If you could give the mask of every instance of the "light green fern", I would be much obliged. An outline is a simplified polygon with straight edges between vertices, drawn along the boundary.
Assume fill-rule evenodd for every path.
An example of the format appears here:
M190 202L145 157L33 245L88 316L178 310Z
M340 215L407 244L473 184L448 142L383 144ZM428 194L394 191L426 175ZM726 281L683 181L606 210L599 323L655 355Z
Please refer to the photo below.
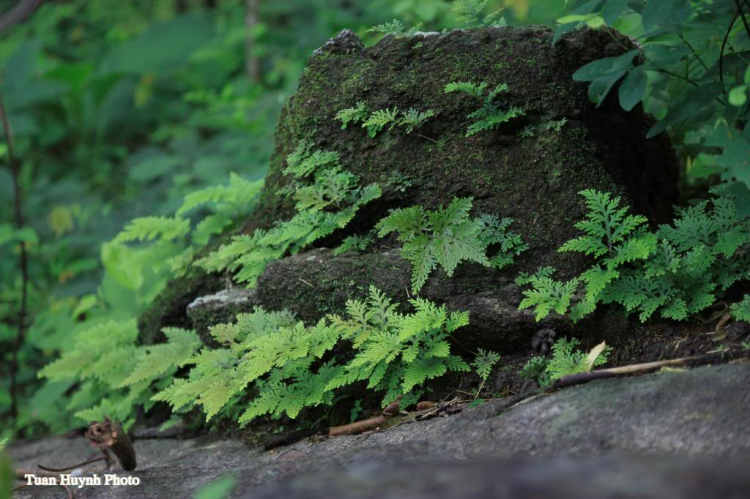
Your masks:
M289 254L295 254L315 241L347 226L361 207L379 197L382 193L378 185L359 186L359 177L342 169L336 152L314 150L310 141L302 141L287 159L288 165L284 172L293 178L289 190L284 193L295 200L297 213L288 221L280 222L269 230L258 230L249 235L238 235L215 251L194 263L209 272L229 271L234 273L235 280L253 287L261 274L270 263Z
M425 122L435 114L433 110L428 110L424 112L420 112L413 108L409 108L398 121L398 125L405 127L406 133L408 134L412 133L416 129L422 127Z
M421 384L450 370L466 371L470 367L460 358L450 353L449 335L468 324L468 313L447 313L445 308L420 299L410 301L416 312L402 315L390 300L377 289L370 288L368 302L349 300L345 316L332 316L307 327L287 313L271 313L258 309L249 314L240 314L235 323L214 326L210 332L223 347L215 349L205 348L185 363L193 366L186 378L175 379L172 384L153 397L153 401L166 401L176 410L201 405L208 420L240 404L246 407L238 422L244 424L262 415L297 417L303 408L334 404L335 391L354 383L366 383L368 388L384 393L383 404L387 405L401 395L403 404L410 400L415 401ZM327 353L344 340L354 347L355 357L347 362L323 361Z
M149 346L137 346L138 330L134 319L126 321L112 321L102 322L78 332L70 346L62 352L61 357L41 370L38 377L56 381L79 379L80 385L71 396L68 409L74 412L76 417L84 421L100 420L107 416L120 420L127 428L134 420L136 407L150 408L156 386L170 382L175 372L189 360L202 344L195 332L176 328L167 328L163 331L168 341L164 344ZM101 398L101 393L107 393L106 398Z
M412 36L418 30L420 25L415 26L407 30L404 26L402 22L397 19L393 19L395 20L371 27L366 32L379 33L385 35L392 35L397 38Z
M358 101L355 107L343 109L338 111L334 119L340 120L342 123L341 129L346 129L350 123L359 123L365 120L368 114L365 103L362 101Z
M377 226L379 236L383 237L395 231L399 241L403 243L401 251L402 256L410 262L412 267L412 291L418 294L432 272L439 264L450 278L459 264L463 261L471 261L489 267L501 268L511 262L514 257L526 249L519 236L507 232L511 219L499 220L495 217L487 215L477 218L470 218L469 214L473 201L469 198L456 198L445 208L435 211L426 211L420 206L394 210L389 216L381 220ZM497 243L500 247L497 254L491 258L486 255L489 246Z
M399 123L397 119L400 110L396 107L389 109L380 109L375 111L362 123L362 127L367 129L368 135L373 138L382 130L387 126L389 130Z
M602 343L588 353L581 351L577 348L581 343L575 338L570 339L560 338L553 344L551 358L536 356L531 358L519 373L522 377L536 381L541 386L548 386L554 381L565 376L577 374L591 371L594 367L606 364L611 350Z
M493 10L487 8L489 4L489 0L456 0L453 4L453 9L456 14L456 20L472 28L495 26L505 26L505 20L503 16L504 8Z
M539 320L553 310L562 314L566 313L575 321L593 312L599 304L619 304L628 313L637 312L641 321L645 321L657 312L664 318L683 320L706 309L734 283L746 277L750 239L750 224L737 216L732 199L720 198L682 210L672 225L663 225L655 232L648 231L646 217L628 214L628 208L620 206L620 199L594 190L581 191L588 208L586 218L575 225L584 234L565 243L559 250L589 254L594 260L593 265L574 280L564 283L553 281L548 276L528 282L533 287L524 291L523 308L534 307Z

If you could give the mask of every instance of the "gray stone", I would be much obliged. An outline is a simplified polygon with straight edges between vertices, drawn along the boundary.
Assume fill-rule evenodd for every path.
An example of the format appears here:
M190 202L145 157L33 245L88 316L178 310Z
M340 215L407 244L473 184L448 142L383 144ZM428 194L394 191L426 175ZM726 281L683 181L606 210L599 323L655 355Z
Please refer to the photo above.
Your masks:
M132 473L142 479L139 487L101 487L76 490L76 498L152 498L189 497L195 490L229 473L237 479L234 497L271 498L388 498L502 497L510 499L543 498L746 498L750 485L746 467L750 449L750 362L636 377L601 380L530 399L511 407L508 399L493 401L464 411L458 415L398 426L385 431L323 439L315 438L267 452L241 444L239 436L219 439L212 437L181 440L137 440L135 444L140 468ZM80 436L73 439L53 438L12 446L10 451L17 464L30 468L37 463L54 466L83 460L96 454ZM59 498L59 488L37 488L18 491L16 498Z

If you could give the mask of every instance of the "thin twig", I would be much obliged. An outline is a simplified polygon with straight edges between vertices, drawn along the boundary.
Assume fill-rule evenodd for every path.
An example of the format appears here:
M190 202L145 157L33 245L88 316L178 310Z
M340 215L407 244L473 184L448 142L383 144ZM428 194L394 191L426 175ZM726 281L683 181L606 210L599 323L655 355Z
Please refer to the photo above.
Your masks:
M555 381L550 388L551 390L580 384L595 380L625 375L640 374L650 372L665 367L706 364L723 358L723 352L716 352L706 354L688 357L637 364L630 365L606 369L565 376Z
M14 8L0 18L0 33L2 33L16 25L21 23L34 13L42 4L44 0L21 0Z
M750 37L750 25L747 20L744 13L743 8L743 4L747 4L747 0L744 0L741 4L740 0L734 0L746 31L749 39Z
M17 334L13 345L10 369L10 389L11 401L10 414L13 421L18 417L18 389L17 385L18 357L19 350L23 344L26 328L27 303L28 299L28 256L25 242L21 241L20 248L19 263L22 279L21 301L18 316L18 325ZM12 176L14 196L14 214L16 229L21 232L25 225L22 207L22 194L20 184L20 166L15 155L12 131L3 102L0 96L0 117L4 131L7 145L9 164Z
M729 36L734 25L739 16L741 11L739 9L733 18L728 27L722 42L719 58L719 77L721 82L724 83L723 74L723 62L725 49L728 41Z
M37 467L43 470L53 472L61 472L70 470L89 464L100 461L107 461L107 457L97 457L99 458L94 458L71 466L62 468L52 468L44 466L40 464L37 464Z

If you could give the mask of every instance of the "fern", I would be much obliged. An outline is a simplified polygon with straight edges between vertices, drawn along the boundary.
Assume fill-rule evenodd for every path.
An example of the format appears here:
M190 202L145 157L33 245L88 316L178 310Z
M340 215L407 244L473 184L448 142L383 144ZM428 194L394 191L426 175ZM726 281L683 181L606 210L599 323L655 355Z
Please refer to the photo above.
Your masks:
M457 92L464 93L471 96L482 98L488 85L487 83L482 83L478 84L471 82L451 82L445 85L444 92L447 93L453 93Z
M493 367L500 359L500 355L491 351L486 351L480 348L472 365L475 369L477 373L483 381L486 381Z
M402 256L409 261L412 267L412 291L417 294L424 285L433 269L440 265L450 278L461 261L472 261L485 266L501 268L511 262L514 256L519 254L526 249L517 235L507 233L507 227L512 223L510 219L499 220L489 215L473 219L468 216L473 204L471 198L455 198L447 208L434 211L426 211L420 206L394 210L389 216L381 220L377 226L379 236L383 237L394 231L398 234L398 240L403 243L401 251ZM500 245L499 253L491 259L486 254L489 246L496 243Z
M732 315L735 319L743 321L750 322L750 295L745 295L742 301L739 302L732 305L730 310Z
M403 116L399 119L398 124L406 127L406 133L408 134L412 133L415 129L419 128L430 118L434 116L434 111L430 110L424 112L420 112L413 108L411 108L405 112Z
M211 273L227 270L234 273L236 282L246 283L252 288L268 264L289 254L295 254L312 243L348 225L360 208L381 195L380 187L374 184L363 187L358 186L359 176L342 170L337 153L328 151L312 151L312 142L302 141L288 158L288 165L284 173L293 177L292 187L286 194L294 198L297 212L292 219L279 223L267 231L259 230L250 235L235 236L232 241L194 263Z
M489 4L489 0L456 0L453 5L453 9L456 14L456 20L470 27L504 26L505 22L503 15L504 8L494 10L487 12L487 7Z
M498 102L498 96L508 91L508 84L499 84L495 88L485 95L486 91L488 87L487 83L478 84L470 82L451 82L446 85L444 89L445 93L464 93L471 96L482 99L482 106L478 109L467 116L470 119L476 120L468 127L466 135L468 137L480 132L497 128L498 126L511 120L517 117L523 116L526 113L520 107L507 107L502 102Z
M611 349L603 343L594 348L588 354L577 349L580 343L577 339L573 338L569 340L565 338L560 338L552 345L552 355L550 359L540 356L532 357L519 373L522 377L536 381L541 386L548 386L552 382L565 376L591 371L593 367L602 365L607 362Z
M172 218L153 216L133 219L112 242L121 243L136 241L152 241L158 238L163 241L172 241L185 235L190 231L190 224L189 220L176 217Z
M447 336L468 323L468 313L451 313L425 300L412 300L415 313L403 315L397 312L395 304L378 290L371 286L368 302L348 301L346 317L332 316L309 327L295 321L289 313L270 313L258 308L252 313L238 315L236 323L213 326L211 333L224 347L217 349L204 348L186 363L194 365L187 378L177 379L152 399L167 402L176 410L194 405L202 406L208 420L242 400L249 400L238 422L245 424L262 415L297 417L303 408L334 404L334 390L359 382L366 382L369 388L386 393L382 402L385 406L400 395L416 399L419 385L450 370L466 371L469 367L463 360L451 354ZM352 342L355 357L346 364L322 360L341 341Z
M364 121L367 117L367 112L365 104L363 101L358 101L355 107L351 108L343 109L337 112L335 119L340 120L342 123L341 129L346 129L349 123L358 123Z
M134 421L136 407L147 409L152 405L150 399L154 394L155 385L169 383L177 369L187 363L200 346L200 340L195 332L176 328L163 329L168 342L164 344L151 346L136 346L138 330L134 319L125 322L111 321L99 323L77 333L73 342L56 361L48 365L39 372L39 376L54 381L77 379L82 384L71 397L68 409L75 411L75 416L84 421L99 420L108 415L121 421L127 426ZM100 393L108 393L107 397L102 399Z
M401 21L394 19L395 20L374 26L368 29L367 32L378 33L385 35L392 35L397 38L412 36L418 29L420 25L415 26L407 30Z
M682 211L672 225L663 225L654 233L646 228L647 219L643 216L628 214L628 207L620 207L620 199L594 190L581 191L588 208L586 218L575 225L584 234L565 243L559 250L577 252L590 255L595 263L577 278L565 284L551 280L548 276L528 282L533 287L524 292L523 308L535 307L538 320L553 310L561 314L566 313L575 321L593 312L599 304L618 304L628 313L637 313L642 322L658 312L664 318L683 320L710 307L732 284L744 278L748 262L747 249L750 242L750 225L737 216L732 199L719 198L710 203L706 201Z
M397 107L393 107L392 109L382 109L374 111L362 124L362 127L367 129L368 135L374 138L382 129L389 125L389 130L398 124L397 118L399 111Z
M355 235L346 237L340 246L334 250L334 255L340 255L352 251L365 251L369 245L373 243L373 237L369 235L364 236Z

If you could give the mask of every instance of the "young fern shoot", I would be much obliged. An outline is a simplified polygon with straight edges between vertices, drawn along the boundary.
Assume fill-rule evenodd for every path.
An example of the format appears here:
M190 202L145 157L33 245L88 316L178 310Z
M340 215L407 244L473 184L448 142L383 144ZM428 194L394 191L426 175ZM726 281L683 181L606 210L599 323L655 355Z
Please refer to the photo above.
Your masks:
M510 107L499 101L498 96L508 91L508 85L503 83L498 85L487 94L486 91L488 87L488 83L458 82L450 82L444 88L445 93L463 93L473 97L482 99L482 106L467 116L467 118L475 120L467 130L466 137L471 136L483 131L496 129L500 125L525 114L522 108L514 106Z

